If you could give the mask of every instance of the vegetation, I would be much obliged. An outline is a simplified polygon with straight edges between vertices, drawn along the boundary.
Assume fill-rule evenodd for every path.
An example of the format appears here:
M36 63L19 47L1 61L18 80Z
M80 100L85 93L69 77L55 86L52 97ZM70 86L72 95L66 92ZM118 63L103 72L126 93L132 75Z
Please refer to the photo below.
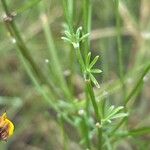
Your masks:
M141 150L150 149L150 116L149 108L150 104L149 83L150 57L150 32L149 34L150 25L149 10L150 4L150 0L107 0L103 1L93 0L78 0L46 1L36 0L25 1L13 0L1 0L0 11L1 16L0 33L0 98L1 115L6 110L7 114L13 121L15 128L14 135L8 139L8 142L0 142L0 149L17 150L21 149L34 150L91 150L111 150L128 149Z

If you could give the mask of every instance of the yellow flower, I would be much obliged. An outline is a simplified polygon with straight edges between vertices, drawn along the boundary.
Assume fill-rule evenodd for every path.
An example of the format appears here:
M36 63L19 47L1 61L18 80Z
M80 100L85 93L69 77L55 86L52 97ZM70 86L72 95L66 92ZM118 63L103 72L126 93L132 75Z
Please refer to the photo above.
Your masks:
M0 140L7 141L8 138L13 134L14 130L14 125L7 117L6 112L1 115L3 116L0 116Z

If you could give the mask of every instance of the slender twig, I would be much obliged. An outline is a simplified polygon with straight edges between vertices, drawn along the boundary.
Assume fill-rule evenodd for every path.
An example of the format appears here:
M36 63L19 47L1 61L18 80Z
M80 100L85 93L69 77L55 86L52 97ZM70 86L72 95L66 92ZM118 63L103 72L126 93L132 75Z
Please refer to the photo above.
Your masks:
M43 28L45 35L48 46L48 48L50 56L51 64L52 64L51 66L55 72L55 77L59 82L59 84L65 95L70 101L71 99L70 91L69 89L63 75L63 71L62 71L60 63L58 57L54 41L52 37L52 35L50 27L48 23L48 18L45 11L46 7L45 9L46 4L45 6L42 2L40 6L41 9L43 14L41 15L41 19L43 24Z
M121 33L122 33L121 28L122 30L121 26L121 22L119 12L119 0L115 0L114 3L115 1L115 6L116 22L117 38L118 54L118 61L119 73L119 77L122 85L123 97L127 96L126 95L126 87L124 81L124 75L123 60L123 50L122 46Z
M65 19L69 28L70 33L73 33L74 31L74 11L76 4L75 6L75 1L73 0L64 0L62 1L63 3L63 7ZM74 88L72 83L73 77L75 70L74 71L75 66L74 65L75 59L75 55L72 48L72 45L70 45L69 59L69 63L70 73L68 80L69 84L68 82L70 88L70 92L71 92L73 96L74 93Z
M115 10L116 16L116 23L117 37L118 52L118 56L119 68L119 75L121 80L124 80L122 79L123 77L123 68L122 53L122 47L121 32L120 20L119 9L119 0L115 0L114 3L115 1L115 5L116 9L115 7L116 12Z
M86 81L86 84L90 98L93 106L96 117L96 123L97 123L101 124L101 120L98 107L95 97L92 85L91 86L91 81ZM98 128L98 150L101 150L102 148L102 128Z
M70 33L73 33L73 13L72 15L73 12L72 11L68 6L72 7L71 2L73 5L73 1L71 0L70 1L70 2L67 0L63 0L63 5L65 18L68 26L69 28Z
M84 115L80 117L82 117L81 127L83 136L85 137L86 147L88 149L92 148L91 147L91 144L89 136L89 128L86 116Z
M101 125L101 120L99 112L97 103L95 97L95 96L92 85L91 86L91 81L89 80L87 81L86 82L86 86L85 86L87 89L87 91L85 91L89 96L93 106L96 118L96 122L100 123ZM75 49L76 51L77 58L79 62L83 75L84 75L85 71L84 73L85 69L85 64L82 56L80 50L80 48ZM102 132L101 128L98 128L98 149L101 150L102 144Z
M131 91L125 99L125 105L127 105L131 99L135 94L138 89L143 81L143 79L150 70L150 64L148 64L145 68L141 76L138 81L135 85ZM123 124L126 119L127 118L123 118L116 126L112 131L110 135L114 135L112 134L115 133L119 127Z
M91 13L92 5L91 0L83 0L83 27L84 33L90 33L91 27ZM83 46L84 44L83 50L84 48L84 56L86 57L88 53L90 50L90 40L88 36L84 43Z
M90 33L91 27L91 17L92 11L91 13L92 8L92 4L91 0L83 0L83 27L84 33ZM96 102L95 96L92 85L91 86L91 81L89 80L90 81L86 81L85 91L86 95L87 110L88 110L89 102L89 97L91 101L95 112L96 117L96 121L101 124L101 120L99 112L97 103ZM87 57L88 53L90 50L90 41L89 37L87 37L84 42L83 46L84 54L84 60ZM98 128L98 149L101 150L102 146L102 129L100 128ZM81 64L82 70L84 69L82 61ZM80 54L80 60L82 56L81 55L81 51ZM83 58L82 59L83 61Z
M16 42L16 44L19 50L22 55L29 63L32 69L37 76L39 81L40 81L41 84L48 84L53 92L54 93L57 95L56 92L49 81L46 79L44 75L37 66L30 54L28 49L25 44L22 38L14 21L14 19L9 12L9 10L5 1L6 0L1 0L2 4L3 7L6 14L6 17L4 19L6 26L8 30L12 37L13 38L15 38Z

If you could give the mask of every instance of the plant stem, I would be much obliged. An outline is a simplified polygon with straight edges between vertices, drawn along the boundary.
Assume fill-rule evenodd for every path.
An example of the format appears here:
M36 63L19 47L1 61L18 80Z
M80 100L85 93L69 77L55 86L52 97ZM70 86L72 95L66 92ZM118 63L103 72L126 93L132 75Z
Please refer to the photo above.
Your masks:
M63 5L65 18L68 26L69 28L70 33L72 34L74 32L73 29L73 8L72 4L73 6L73 1L71 0L67 1L69 0L63 0Z
M68 138L66 133L65 132L65 122L62 116L61 115L60 113L59 120L62 132L63 144L63 150L68 150Z
M29 51L24 42L21 36L20 35L20 34L14 21L13 19L13 17L11 21L7 21L7 19L5 22L6 26L10 33L13 39L14 38L15 38L17 47L18 47L20 52L22 55L28 62L32 68L32 69L37 76L39 81L40 81L40 83L44 84L48 84L53 92L54 93L56 93L53 88L52 86L47 80L44 75L37 66L32 57L30 56ZM11 17L10 15L12 15L9 12L9 10L5 1L6 0L1 0L2 4L3 7L6 14L6 20L7 18L7 17Z
M88 119L90 114L89 108L90 104L90 96L89 98L87 83L85 86L85 90L86 104L86 112Z
M134 95L140 86L143 82L143 79L149 71L150 69L150 64L148 64L144 70L140 78L137 83L134 87L130 93L126 98L125 101L125 105L127 105L127 104L131 99Z
M76 4L75 6L75 1L73 0L63 0L63 6L65 19L69 27L70 34L71 33L75 32L74 31L74 11ZM74 88L72 83L73 77L75 70L74 71L75 66L74 61L75 63L75 56L74 52L72 48L72 45L70 45L69 60L70 75L68 80L69 84L70 90L73 96L74 90Z
M76 50L75 48L77 59L79 62L81 69L81 70L84 76L85 66L85 64L83 59L79 46Z
M63 90L66 97L66 99L67 97L70 101L72 96L71 97L70 92L70 91L64 78L62 69L61 68L61 67L58 57L56 49L53 38L52 39L52 35L50 27L48 23L48 18L46 14L45 9L46 9L44 3L43 4L41 3L40 7L43 13L41 16L42 21L43 23L43 27L46 39L48 46L49 53L51 57L52 61L51 62L52 66L51 66L55 72L55 76L59 82L60 85L62 89Z
M119 7L119 0L114 0L115 4L116 9L115 7L116 12L115 10L116 16L116 23L117 37L118 52L119 67L119 75L122 80L123 77L123 66L122 62L123 64L122 57L122 48L121 33L120 20L119 9L118 11Z
M122 46L121 33L122 33L121 28L121 24L119 12L119 0L114 0L115 4L115 8L116 20L116 24L117 36L117 40L118 56L118 62L119 66L118 64L119 70L119 75L122 86L123 93L123 97L127 96L126 95L126 89L124 81L124 77L123 73L124 75L123 60L123 50Z
M37 89L42 95L47 103L51 106L51 108L55 110L56 112L59 111L57 105L53 102L55 99L55 97L54 97L52 92L51 91L49 95L46 91L45 93L45 91L41 86L37 77L35 73L34 75L34 71L33 73L31 68L30 70L30 64L28 63L18 49L19 53L19 56L23 64L26 69L26 70L30 77L33 83Z
M125 99L125 106L128 104L131 99L135 94L139 87L140 87L141 83L143 83L143 79L150 70L150 64L148 64L145 68L141 76L138 81L133 88L129 94ZM119 127L123 124L126 119L124 117L116 126L112 131L110 135L114 135L112 134L115 133Z
M89 94L89 96L90 98L93 106L96 117L96 121L101 124L101 120L98 108L98 105L97 105L94 93L93 88L91 84L91 81L86 81L85 91L87 96L86 95L87 99ZM84 10L83 15L84 13L84 27L83 25L84 31L85 33L89 33L91 28L91 1L89 0L84 0L83 2ZM85 51L84 55L85 57L87 56L90 49L90 42L89 37L85 40L84 47L84 51ZM101 150L102 148L102 129L100 128L98 128L98 149ZM81 51L80 54L80 60L82 56L81 55ZM89 104L88 99L87 100L87 105ZM82 64L81 66L83 66ZM82 59L83 61L83 58ZM87 91L89 92L86 92Z
M91 147L90 144L91 146L90 142L89 133L89 127L87 121L86 116L83 115L82 118L81 126L83 135L85 137L86 147L88 149L92 148Z
M97 121L100 125L101 124L101 120L98 108L98 105L97 105L94 93L93 88L91 84L91 81L86 81L86 84L90 98L93 106L96 117L96 123ZM102 129L100 128L98 128L98 149L101 150L102 148Z
M98 107L98 105L97 105L94 93L93 88L91 84L91 81L86 81L86 83L89 95L94 109L96 117L97 122L99 122L100 118Z
M83 0L83 27L84 33L90 33L91 27L91 11L92 5L91 0ZM87 37L83 45L84 45L84 56L86 57L88 53L90 50L90 41L89 37Z
M96 118L96 122L99 122L101 124L100 114L99 113L98 109L98 105L97 105L94 93L93 88L91 84L91 83L90 79L89 81L86 81L85 91L86 93L86 87L87 89L87 93L89 96L91 100L94 110ZM76 51L77 58L79 62L83 75L84 75L85 71L85 64L79 48L75 49ZM102 143L102 131L99 127L98 130L98 135L99 143L98 141L99 147L98 145L99 150L101 149Z

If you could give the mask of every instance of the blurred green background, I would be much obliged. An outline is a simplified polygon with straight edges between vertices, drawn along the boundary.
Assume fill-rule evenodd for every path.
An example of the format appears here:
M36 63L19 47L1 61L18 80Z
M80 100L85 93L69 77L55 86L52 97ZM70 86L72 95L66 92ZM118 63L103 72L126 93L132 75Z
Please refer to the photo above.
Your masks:
M15 132L12 138L9 139L7 143L3 142L0 142L0 149L17 150L62 150L62 144L61 129L58 122L56 122L56 115L43 99L40 93L36 90L18 56L17 49L12 39L9 35L2 18L4 14L1 3L0 4L0 78L0 111L1 115L6 109L9 118L11 118L15 125ZM118 58L116 36L117 34L115 24L115 14L113 0L92 0L92 11L91 32L90 36L91 42L91 48L93 56L100 55L100 60L97 66L103 71L102 75L96 76L102 88L96 90L97 95L101 95L104 90L108 92L110 103L121 104L122 96L120 93L120 86L118 76ZM150 61L150 0L122 0L119 9L121 20L121 26L123 57L123 64L126 87L127 87L127 93L133 86L142 73L143 69ZM21 12L15 16L15 21L27 46L29 48L31 55L38 65L41 70L46 74L47 78L51 79L51 74L48 69L45 59L47 59L47 43L44 37L41 16L41 11L38 3L33 7ZM48 20L50 25L58 56L64 75L68 73L70 66L69 46L61 40L64 22L65 22L61 0L45 0L47 12L48 12ZM143 78L144 82L143 83L134 97L136 101L131 110L130 122L129 127L150 126L150 74L148 74ZM121 147L117 149L134 150L141 150L144 144L145 150L150 149L150 135L147 134L143 136L133 139L120 142ZM81 98L83 97L83 82L80 75L78 63L74 62L75 73L73 76L73 81L76 97ZM76 27L82 26L81 17L82 19L82 3L80 0L76 0L75 18L74 22ZM9 8L12 12L21 8L30 0L7 0ZM78 146L78 136L69 128L68 128L70 135L70 149L75 150L81 149Z

